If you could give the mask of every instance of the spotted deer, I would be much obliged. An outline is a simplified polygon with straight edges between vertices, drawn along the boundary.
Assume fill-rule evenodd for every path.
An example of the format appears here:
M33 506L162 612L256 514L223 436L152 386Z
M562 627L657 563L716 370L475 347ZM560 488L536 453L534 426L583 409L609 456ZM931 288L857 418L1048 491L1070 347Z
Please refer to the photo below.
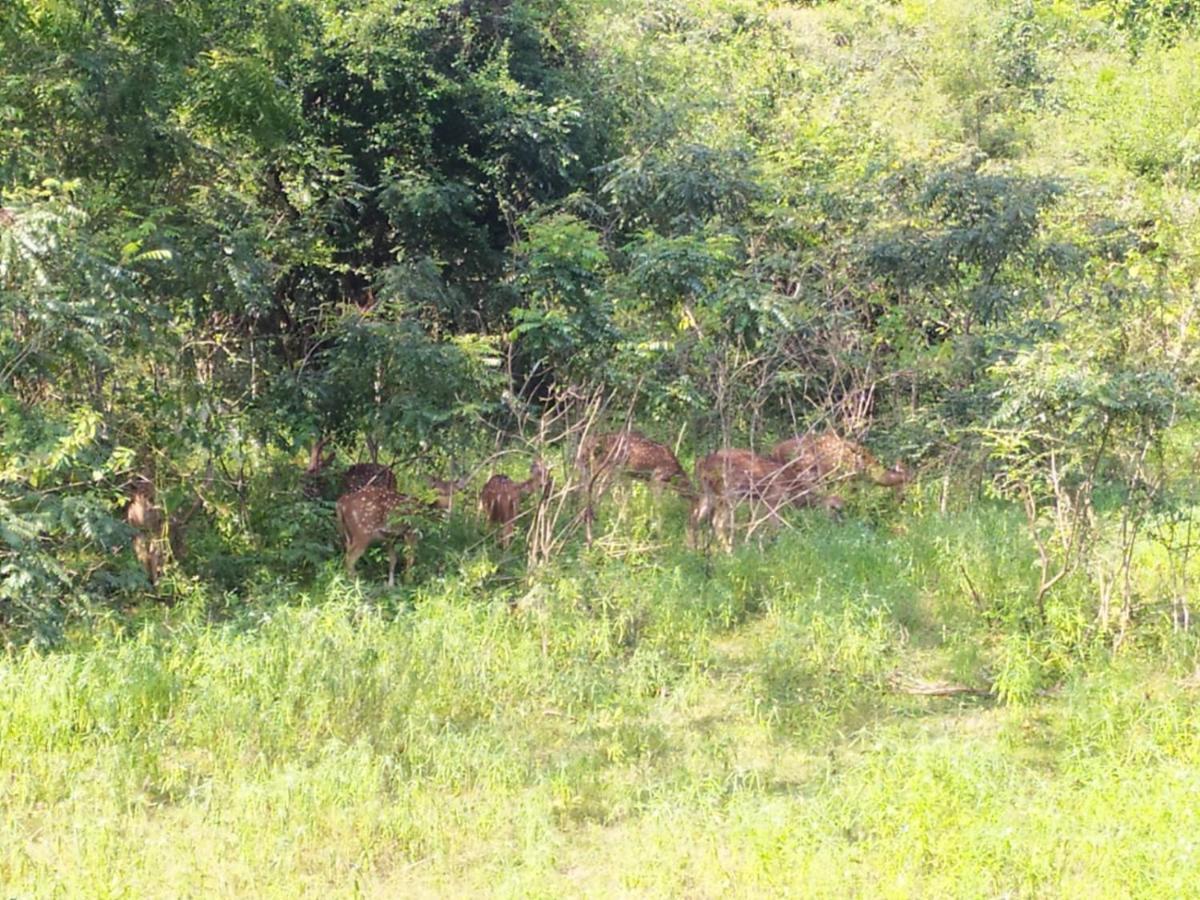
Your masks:
M575 460L581 483L587 495L585 515L586 539L591 544L595 501L618 474L647 481L656 494L665 486L672 488L682 496L692 497L694 493L691 482L676 456L667 446L649 439L636 430L627 429L615 432L607 432L587 436L581 443Z
M394 491L396 487L396 476L390 467L376 463L356 463L348 467L343 474L340 483L340 495L352 493L370 487L376 487Z
M129 488L130 499L125 508L125 522L134 530L132 545L135 556L143 567L151 586L156 586L168 559L182 559L185 553L184 537L186 525L204 503L198 491L194 502L186 509L168 516L156 501L156 493L153 481L142 473L133 478ZM211 482L212 470L210 464L205 483Z
M480 509L491 524L500 527L500 546L507 547L511 541L515 521L518 515L521 499L526 495L536 491L544 494L550 487L550 475L541 460L534 460L530 469L530 478L519 483L504 474L495 474L484 485L480 494Z
M387 466L375 462L351 464L342 474L339 484L338 497L369 487L377 487L395 491L396 479L393 471ZM310 459L305 471L303 486L305 496L313 501L330 495L326 473L336 457L336 450L323 451L328 439L322 436L317 439L310 452Z
M856 477L865 477L876 484L893 488L898 493L914 476L903 462L898 462L889 469L885 469L865 447L832 431L826 431L819 434L808 433L782 441L773 448L771 456L775 461L796 467L816 483L824 483Z
M754 522L761 520L756 509L765 507L767 520L782 524L779 509L785 505L821 507L836 515L845 505L841 497L822 493L817 484L805 470L740 449L725 449L710 454L697 461L696 476L699 492L693 504L689 525L690 539L695 543L700 525L710 524L726 549L732 549L735 514L738 504L749 502L755 510Z
M406 570L411 568L419 532L413 521L426 506L419 500L384 487L370 486L341 496L336 503L336 518L338 530L344 542L346 572L353 578L356 563L371 544L378 541L385 544L389 560L388 585L394 587L397 558L395 544L397 540L402 540L406 548Z

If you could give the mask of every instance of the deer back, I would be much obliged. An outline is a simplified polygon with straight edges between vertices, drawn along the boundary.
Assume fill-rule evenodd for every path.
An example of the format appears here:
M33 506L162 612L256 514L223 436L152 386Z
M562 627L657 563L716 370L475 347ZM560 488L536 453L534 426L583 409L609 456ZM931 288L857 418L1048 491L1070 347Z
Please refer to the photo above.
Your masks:
M855 476L879 467L877 460L865 447L832 431L827 431L820 434L809 433L791 438L777 444L770 455L778 462L790 463L812 474L818 480Z
M733 502L749 499L764 499L773 505L798 498L812 489L812 482L804 469L763 457L747 450L727 449L710 454L697 462L697 477L705 493Z
M348 467L342 475L341 484L341 496L372 487L382 488L386 490L395 491L396 487L396 480L394 472L387 466L376 463L356 463Z
M665 445L649 439L636 432L629 432L627 460L624 465L629 472L663 482L690 485L689 479L674 453Z
M579 458L581 462L580 468L587 472L591 467L623 472L634 477L644 478L690 488L690 480L674 453L666 446L650 439L633 429L590 436L581 447Z

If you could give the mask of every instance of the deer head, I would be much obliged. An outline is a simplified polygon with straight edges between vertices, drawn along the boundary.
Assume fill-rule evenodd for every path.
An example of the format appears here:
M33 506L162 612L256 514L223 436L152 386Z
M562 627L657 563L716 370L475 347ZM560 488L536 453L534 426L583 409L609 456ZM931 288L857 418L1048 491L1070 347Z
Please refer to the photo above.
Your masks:
M330 450L327 455L322 452L327 440L323 435L316 440L311 450L309 461L305 471L303 482L303 492L306 498L312 500L320 500L325 493L323 485L323 478L325 470L331 465L336 455L336 450Z
M910 468L902 461L898 461L895 465L872 478L876 484L893 488L898 495L902 493L903 487L913 480L914 474Z
M544 492L548 489L550 482L549 473L541 460L534 460L531 465L529 479L517 483L507 476L502 474L493 475L483 487L480 496L480 507L489 522L501 529L500 543L506 548L510 543L521 500L525 495L535 491Z
M403 540L406 546L406 569L411 568L418 531L411 521L422 505L416 499L383 487L368 487L339 497L336 504L337 525L345 546L345 562L348 574L353 577L356 562L371 544L377 541L385 542L389 563L388 586L394 586L397 559L395 545L397 539Z
M447 512L451 512L453 508L454 495L464 489L469 481L469 476L464 475L457 478L445 479L429 475L426 480L435 495L430 504L433 508Z

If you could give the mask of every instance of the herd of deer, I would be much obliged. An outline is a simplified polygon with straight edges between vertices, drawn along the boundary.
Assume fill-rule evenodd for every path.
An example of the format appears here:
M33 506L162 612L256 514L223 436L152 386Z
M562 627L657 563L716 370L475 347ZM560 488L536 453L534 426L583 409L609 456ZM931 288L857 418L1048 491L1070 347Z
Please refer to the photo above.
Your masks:
M726 449L706 455L697 462L695 485L669 448L629 429L590 435L581 442L575 461L586 500L584 519L590 544L595 500L618 474L646 480L657 490L668 487L692 502L689 530L693 541L700 526L709 523L727 548L732 546L734 520L738 504L749 503L766 509L766 519L780 522L779 510L786 505L819 507L835 512L843 508L842 498L826 491L829 485L845 477L866 476L872 481L898 490L911 480L911 473L902 463L885 470L864 447L833 432L797 436L778 444L767 458L746 450ZM435 498L431 503L397 492L394 474L387 467L376 464L356 464L345 471L336 505L337 524L345 546L347 570L352 574L355 564L371 543L381 540L388 549L390 585L394 584L397 540L405 542L410 562L417 535L411 520L427 509L450 510L455 493L465 488L467 479L427 479ZM485 519L498 529L501 546L509 545L524 496L534 494L548 497L553 481L542 460L533 460L529 478L518 482L502 474L492 474L479 493L479 507ZM328 463L317 444L310 460L309 473L317 473Z
M619 474L648 481L656 493L667 487L692 502L688 533L694 544L700 526L709 525L726 548L732 547L736 508L744 502L767 512L751 521L782 522L778 511L786 506L823 508L837 514L844 506L842 498L827 489L838 480L858 476L899 491L913 478L903 462L886 470L863 446L832 431L800 435L778 443L767 457L742 449L722 449L697 460L694 484L669 448L631 429L589 435L581 442L575 462L586 501L583 516L590 544L595 501ZM394 471L379 463L355 463L343 471L336 497L336 524L344 545L346 570L353 576L355 564L372 543L383 542L389 559L388 585L394 585L398 542L406 547L406 565L410 565L418 538L417 519L431 511L451 511L456 494L465 488L469 478L426 478L433 499L428 501L398 492ZM166 518L154 501L151 482L138 478L125 516L135 532L134 548L152 583L158 579L165 549L182 536L182 526L199 505L199 499L183 516ZM549 497L553 478L542 461L534 459L528 480L516 481L503 474L493 474L479 492L479 507L485 519L498 529L501 546L509 546L523 497L532 494ZM334 452L325 453L322 438L313 446L306 472L305 494L314 500L324 495L319 480L334 458Z

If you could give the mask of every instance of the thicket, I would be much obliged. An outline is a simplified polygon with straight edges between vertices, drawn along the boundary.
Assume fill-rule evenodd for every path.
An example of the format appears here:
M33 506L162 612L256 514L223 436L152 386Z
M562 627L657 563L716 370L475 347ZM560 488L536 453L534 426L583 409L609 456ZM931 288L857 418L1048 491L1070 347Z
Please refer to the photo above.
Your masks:
M694 456L724 445L758 446L799 429L831 425L920 466L924 501L946 508L997 495L1022 509L1037 582L987 612L1017 633L1119 645L1141 619L1187 628L1193 572L1194 472L1200 96L1195 9L1183 2L849 2L807 5L735 0L690 3L509 0L54 3L8 0L0 20L0 621L5 642L56 641L73 617L122 607L147 593L121 514L134 473L150 476L169 510L204 498L174 578L158 592L208 591L232 603L254 583L307 579L336 556L329 503L306 499L300 483L308 447L325 435L350 459L370 442L410 480L514 446L570 458L570 438L544 447L602 397L605 421L631 420ZM429 567L452 565L463 540Z

